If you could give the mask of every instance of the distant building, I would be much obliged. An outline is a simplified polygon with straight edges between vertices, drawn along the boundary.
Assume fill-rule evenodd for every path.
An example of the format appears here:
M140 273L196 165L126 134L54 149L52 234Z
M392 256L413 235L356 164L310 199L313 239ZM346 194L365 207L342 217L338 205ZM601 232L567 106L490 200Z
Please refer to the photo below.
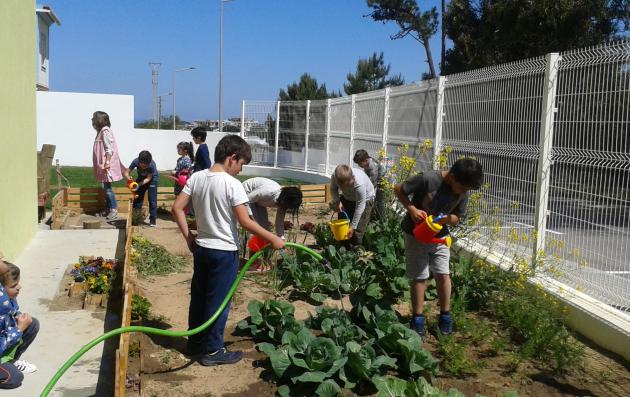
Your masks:
M49 91L49 29L52 24L61 25L61 22L50 6L44 5L44 6L36 8L37 22L36 59L36 89L42 91Z

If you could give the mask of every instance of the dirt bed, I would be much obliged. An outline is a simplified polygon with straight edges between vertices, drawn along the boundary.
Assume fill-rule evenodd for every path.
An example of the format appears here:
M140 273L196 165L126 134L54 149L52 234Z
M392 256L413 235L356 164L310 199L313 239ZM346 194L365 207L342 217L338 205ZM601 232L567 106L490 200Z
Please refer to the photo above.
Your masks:
M128 391L128 395L176 397L193 396L274 396L276 390L269 364L265 360L265 356L257 351L251 338L235 335L234 330L237 323L248 316L247 305L251 299L265 300L273 296L267 282L269 275L257 273L246 277L235 295L226 329L226 343L229 349L244 351L244 359L237 364L217 367L204 367L190 360L184 355L186 343L184 339L135 336L134 341L139 342L140 350L130 358L130 373L139 372L140 387L138 392ZM474 376L459 378L444 375L437 378L437 385L445 389L455 387L469 397L478 393L488 396L502 396L505 391L517 390L520 396L630 396L630 373L625 365L585 345L586 354L581 366L563 375L552 375L529 363L523 363L516 372L506 372L505 356L488 357L485 346L480 344L467 352L468 357L484 363ZM158 228L136 227L137 233L158 244L162 245L173 254L185 256L187 264L184 272L146 279L135 277L136 291L151 301L153 314L160 317L150 325L177 330L187 329L190 281L192 276L192 258L179 231L173 222L162 221ZM300 215L300 223L309 222L317 223L330 219L322 207L309 207L305 214ZM314 305L302 301L295 301L296 317L302 320L315 311ZM429 337L424 345L438 358L435 337ZM402 315L408 315L409 309L405 303L395 307ZM326 304L339 306L339 302L328 299ZM302 243L304 232L299 232L297 242ZM349 310L350 304L346 299L343 306ZM313 244L312 236L305 243Z

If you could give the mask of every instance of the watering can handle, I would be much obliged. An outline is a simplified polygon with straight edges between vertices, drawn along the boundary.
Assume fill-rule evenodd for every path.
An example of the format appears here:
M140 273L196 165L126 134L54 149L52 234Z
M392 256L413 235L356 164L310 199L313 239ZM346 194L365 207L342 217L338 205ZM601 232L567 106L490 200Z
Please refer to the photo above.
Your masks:
M350 220L349 216L346 211L342 211L342 212L337 213L340 214L344 214L346 218L346 219ZM331 215L331 221L333 218L335 213L334 211Z

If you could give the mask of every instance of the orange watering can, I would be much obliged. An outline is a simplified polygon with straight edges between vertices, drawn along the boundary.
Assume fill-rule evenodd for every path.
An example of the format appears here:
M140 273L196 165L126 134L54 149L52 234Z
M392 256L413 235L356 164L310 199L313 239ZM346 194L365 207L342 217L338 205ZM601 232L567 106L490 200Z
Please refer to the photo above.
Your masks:
M413 230L413 234L417 241L425 243L446 244L449 248L452 243L452 238L449 236L442 238L435 237L443 228L442 224L436 223L445 216L442 213L434 219L432 215L427 216L422 222L416 224Z
M139 186L137 182L136 182L132 179L128 179L127 183L127 187L133 194L134 192L133 198L135 199L139 197L137 196L139 195L135 194Z

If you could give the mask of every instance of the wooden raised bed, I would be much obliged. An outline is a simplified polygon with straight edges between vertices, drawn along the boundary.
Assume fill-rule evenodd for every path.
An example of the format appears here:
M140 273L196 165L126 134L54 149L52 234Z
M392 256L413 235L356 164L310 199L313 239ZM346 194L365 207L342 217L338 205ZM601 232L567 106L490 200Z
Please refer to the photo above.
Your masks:
M126 221L126 228L125 253L121 275L122 279L121 286L123 290L123 306L121 316L121 327L125 327L131 325L131 306L133 291L133 287L129 282L129 274L131 266L131 251L133 232L133 227L131 221L131 215L129 212ZM115 384L114 397L124 397L126 393L126 384L128 361L130 333L120 335L119 346L115 353L116 364L115 371ZM130 205L130 199L126 202Z
M67 216L70 211L77 213L94 214L102 211L105 207L105 196L102 188L62 188L54 197L52 201L52 229L61 229ZM331 198L328 184L320 184L318 185L301 185L297 186L302 190L304 196L303 201L304 204L321 204L330 202ZM113 188L118 204L119 213L123 214L128 213L131 207L132 194L127 188L121 187ZM172 187L158 187L157 203L159 208L170 211L175 199ZM143 206L148 208L148 194L145 194Z

